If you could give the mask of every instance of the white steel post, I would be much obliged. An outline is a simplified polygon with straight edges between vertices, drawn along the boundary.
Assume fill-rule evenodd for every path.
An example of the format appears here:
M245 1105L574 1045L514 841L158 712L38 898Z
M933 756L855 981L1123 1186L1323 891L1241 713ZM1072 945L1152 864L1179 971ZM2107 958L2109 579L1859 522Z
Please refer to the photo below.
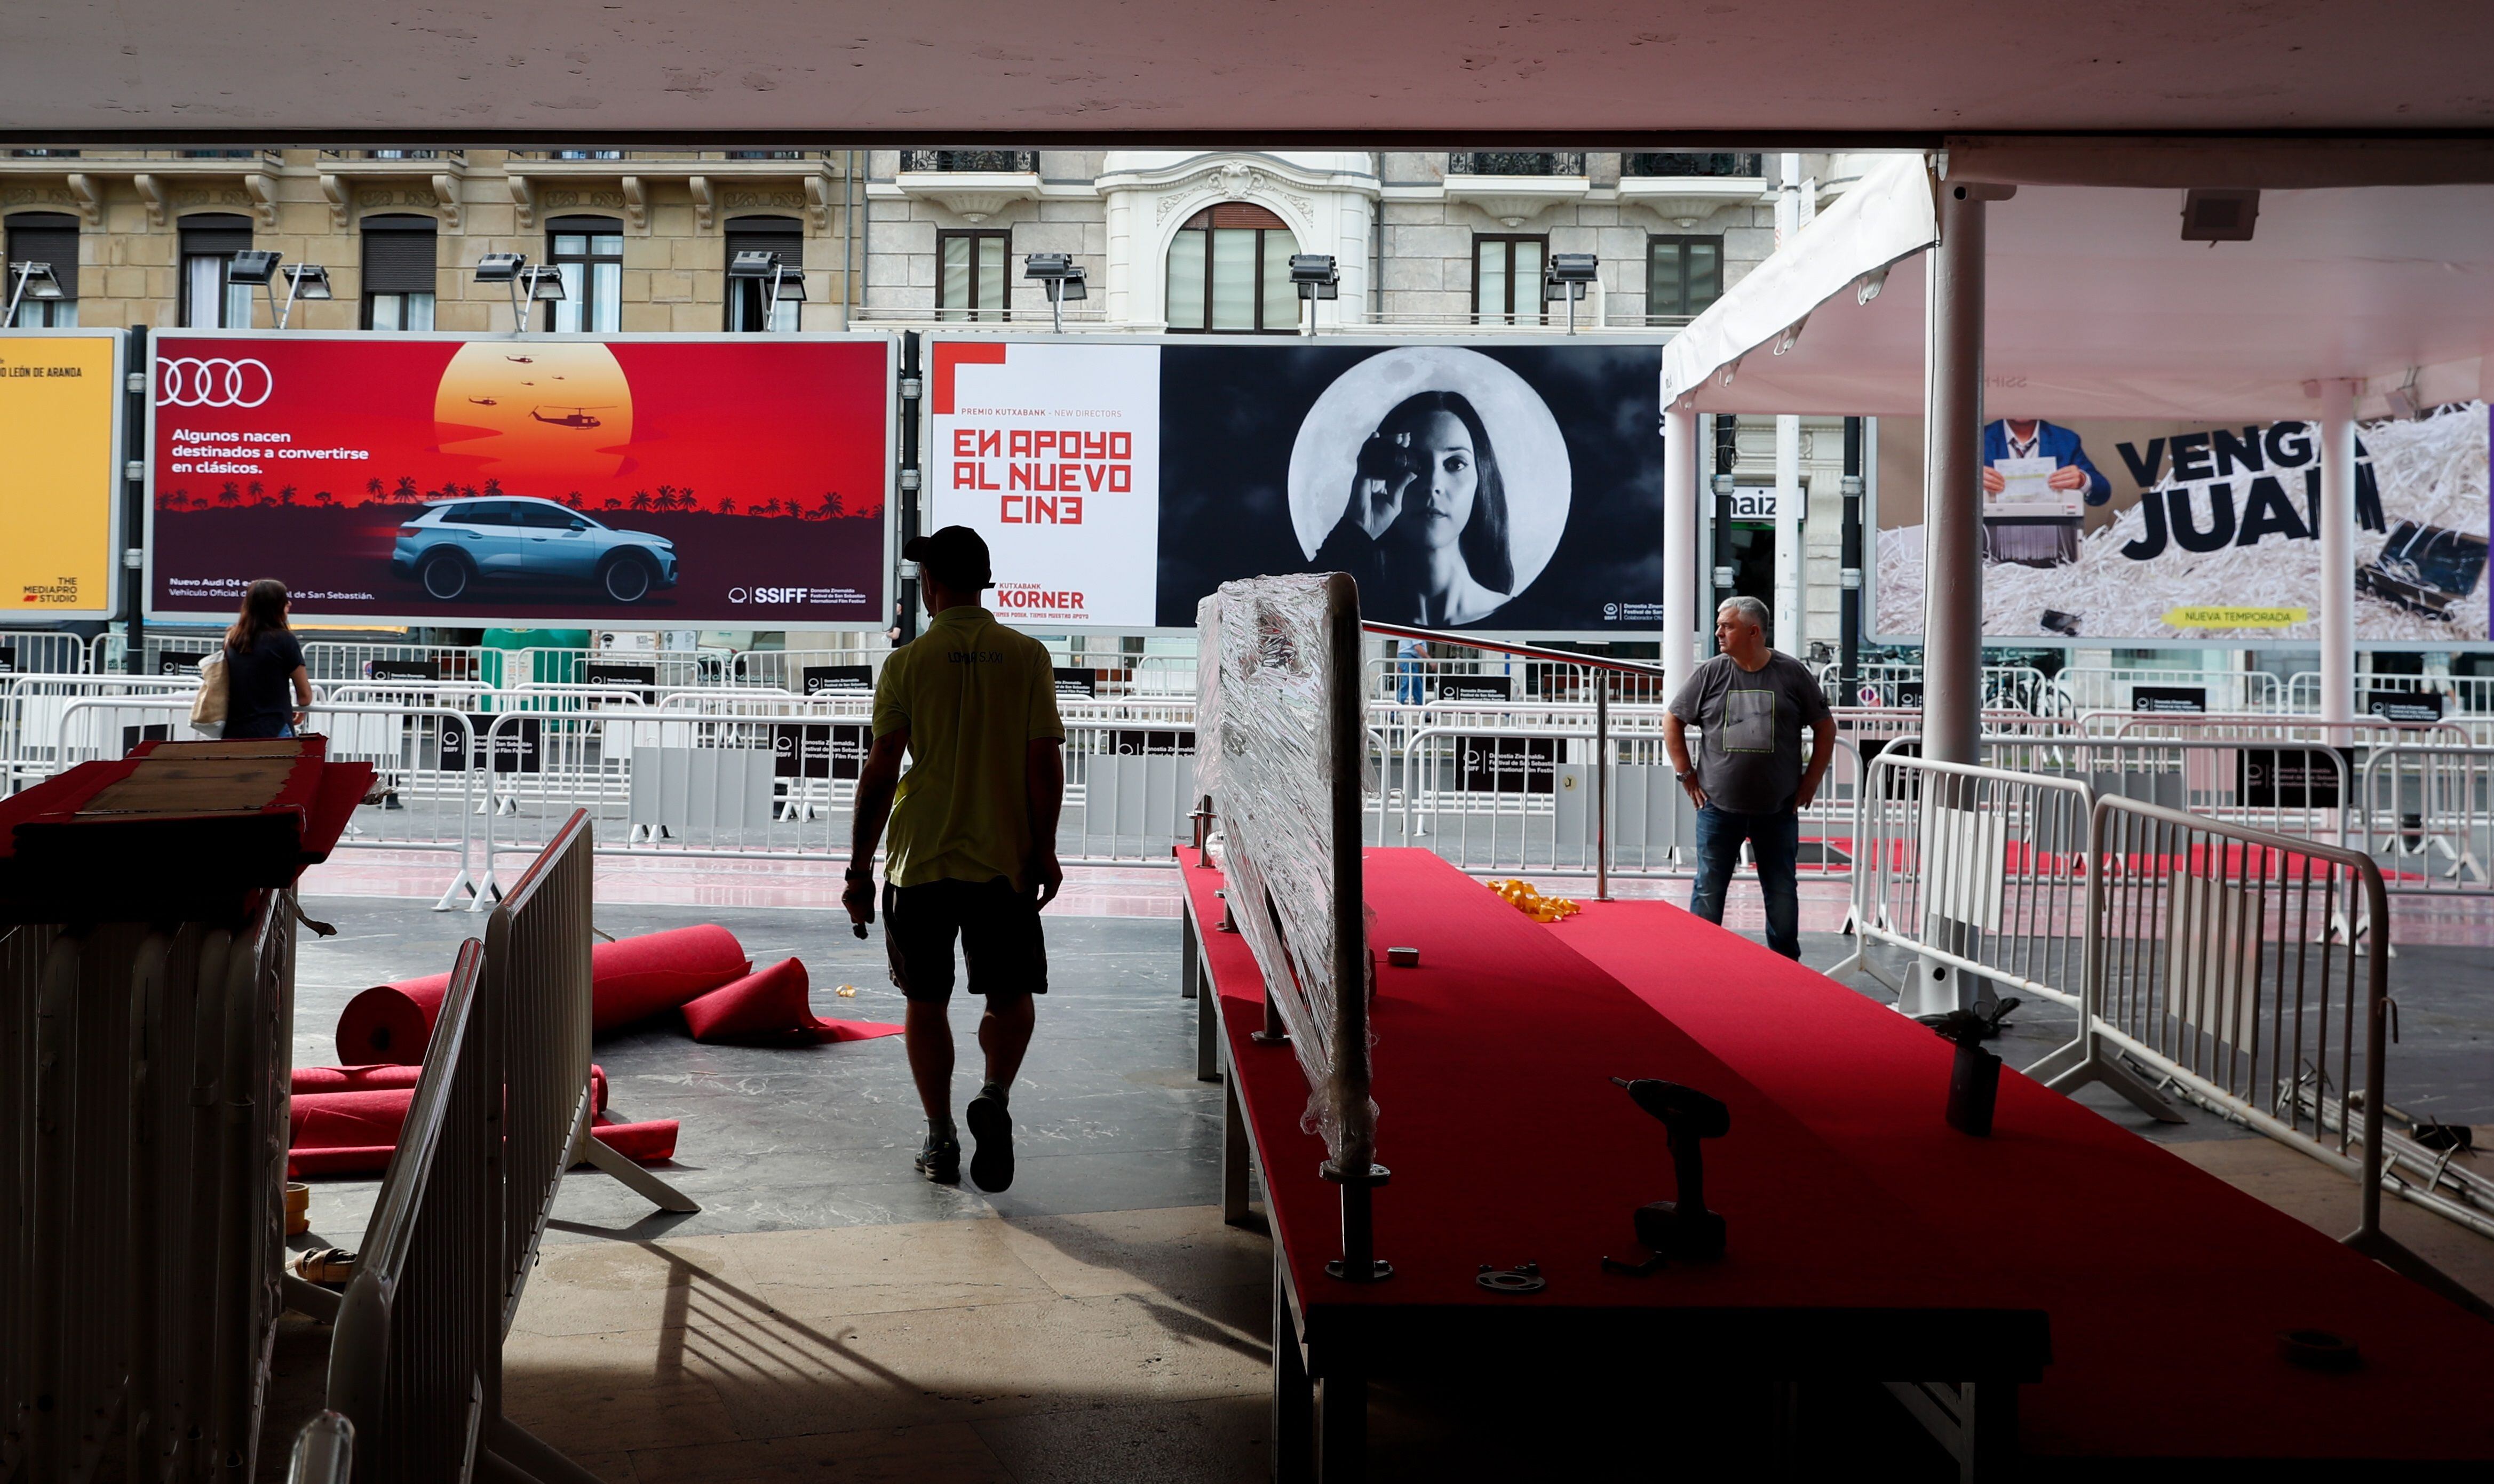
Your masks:
M1938 762L1980 764L1982 584L1979 508L1987 200L2005 198L2014 188L1949 183L1939 193L1940 240L1929 257L1926 417L1926 591L1923 731L1926 755Z
M1803 497L1800 475L1800 417L1792 414L1779 414L1776 419L1776 541L1774 574L1774 648L1798 658L1805 652L1802 518Z
M2355 659L2354 632L2356 513L2356 437L2353 416L2354 386L2350 380L2332 379L2322 382L2322 482L2320 531L2322 575L2320 684L2322 721L2344 723L2355 720Z
M1663 588L1664 609L1661 652L1667 686L1676 691L1688 679L1695 663L1696 577L1698 560L1697 486L1700 457L1696 413L1683 401L1666 407L1661 417L1665 444L1663 554L1665 565Z

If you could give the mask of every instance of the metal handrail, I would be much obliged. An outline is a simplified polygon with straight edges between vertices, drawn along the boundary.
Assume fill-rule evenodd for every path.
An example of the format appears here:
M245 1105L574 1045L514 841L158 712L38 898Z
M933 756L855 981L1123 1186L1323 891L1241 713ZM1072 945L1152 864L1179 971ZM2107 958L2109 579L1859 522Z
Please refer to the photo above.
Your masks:
M1658 664L1555 650L1524 643L1364 620L1360 625L1364 632L1393 638L1452 645L1558 663L1662 679L1668 677L1665 668Z

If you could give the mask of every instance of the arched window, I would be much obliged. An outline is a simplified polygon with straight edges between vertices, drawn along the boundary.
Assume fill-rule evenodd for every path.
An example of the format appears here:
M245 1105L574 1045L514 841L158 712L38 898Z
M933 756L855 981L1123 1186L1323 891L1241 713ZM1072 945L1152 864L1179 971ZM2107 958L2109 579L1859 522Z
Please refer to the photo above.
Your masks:
M1290 278L1290 258L1295 247L1294 237L1279 217L1264 208L1245 202L1224 202L1194 215L1173 237L1167 259L1167 318L1172 332L1247 333L1295 333L1299 325L1299 301Z

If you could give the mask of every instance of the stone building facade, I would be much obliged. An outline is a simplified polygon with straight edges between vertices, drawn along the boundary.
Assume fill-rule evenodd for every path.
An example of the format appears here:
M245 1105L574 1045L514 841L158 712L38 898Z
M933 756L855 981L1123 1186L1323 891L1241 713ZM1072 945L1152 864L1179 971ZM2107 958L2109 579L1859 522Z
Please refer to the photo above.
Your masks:
M964 151L10 151L0 157L0 232L14 260L35 250L60 258L67 299L22 310L19 323L269 328L270 297L225 283L223 264L245 246L327 268L331 298L294 304L290 324L316 330L508 332L514 321L509 288L474 280L483 255L514 252L563 270L565 302L526 309L530 328L708 333L739 329L1045 331L1052 321L1044 287L1025 275L1031 254L1064 254L1085 273L1086 297L1062 306L1067 332L1519 336L1565 332L1568 306L1544 302L1539 285L1554 254L1592 254L1597 279L1574 308L1576 333L1618 341L1662 340L1773 251L1776 157L1750 154ZM1833 419L1806 424L1808 638L1832 645L1837 633L1840 436ZM753 288L727 278L730 255L760 247L801 271L806 297L768 326ZM1332 257L1339 296L1316 301L1310 326L1286 277L1292 254ZM1771 421L1752 418L1739 435L1742 484L1761 482L1774 466ZM1850 183L1845 157L1802 158L1822 201Z

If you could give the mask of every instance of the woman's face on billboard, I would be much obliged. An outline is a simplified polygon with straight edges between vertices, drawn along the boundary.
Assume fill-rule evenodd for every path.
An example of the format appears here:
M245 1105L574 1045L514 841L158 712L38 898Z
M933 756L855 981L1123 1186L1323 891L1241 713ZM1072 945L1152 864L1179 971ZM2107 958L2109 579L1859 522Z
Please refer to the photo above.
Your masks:
M1474 443L1461 418L1443 410L1429 413L1413 427L1411 451L1417 476L1406 495L1401 522L1411 538L1426 548L1452 547L1471 520L1477 477Z

